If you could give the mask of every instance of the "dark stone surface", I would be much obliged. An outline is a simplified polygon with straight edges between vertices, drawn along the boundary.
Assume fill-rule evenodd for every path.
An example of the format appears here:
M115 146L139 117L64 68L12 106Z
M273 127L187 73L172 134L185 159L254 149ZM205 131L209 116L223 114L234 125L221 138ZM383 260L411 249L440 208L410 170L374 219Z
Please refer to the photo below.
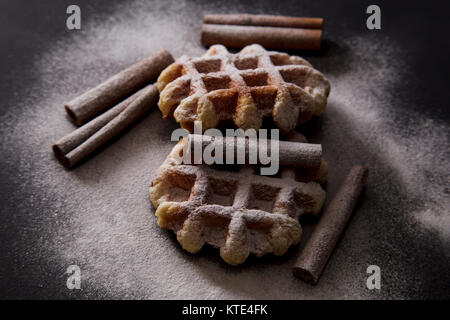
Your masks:
M431 140L437 146L448 146L448 131L450 95L448 84L450 48L448 38L450 27L445 2L377 1L382 10L382 31L368 31L365 26L367 1L257 1L228 1L224 3L209 1L185 2L181 5L144 2L136 5L132 2L78 0L85 28L76 34L65 29L65 9L72 1L3 1L0 5L1 73L0 90L1 151L0 158L0 298L296 298L414 298L425 299L450 298L450 246L448 234L441 236L411 219L408 214L418 208L425 212L441 207L441 222L448 213L448 156L440 167L444 175L426 165L416 173L428 178L424 185L447 185L444 189L430 201L421 187L406 192L398 171L374 148L346 126L348 119L339 112L339 95L332 99L325 116L312 121L302 128L313 141L323 143L328 161L335 166L330 172L329 195L333 193L352 161L366 160L370 168L368 188L347 230L317 287L311 287L293 278L290 270L298 251L293 249L284 257L251 258L245 265L236 269L222 264L215 249L206 248L196 257L182 252L173 235L158 228L148 199L147 190L151 177L170 149L167 136L177 125L173 122L162 122L157 110L103 152L73 171L63 169L49 152L52 141L73 129L62 111L62 102L147 54L141 50L122 59L119 51L98 56L98 64L87 65L77 61L47 61L55 48L74 50L77 58L86 50L86 59L100 51L98 47L83 49L83 37L90 38L100 24L134 25L142 22L133 20L133 10L142 10L158 23L158 17L174 17L174 24L166 26L162 34L152 35L151 22L148 32L157 46L166 46L176 57L184 53L197 54L202 52L198 39L202 12L242 12L325 17L325 46L321 53L300 53L335 82L346 80L346 73L357 64L376 70L376 61L389 59L390 48L380 47L365 59L353 53L361 49L350 46L348 39L359 38L393 44L403 56L393 56L392 63L408 67L390 87L368 81L360 85L382 104L384 95L389 95L395 131L405 137L417 122L444 123L441 140ZM378 264L383 271L382 290L373 293L365 288L365 268L370 264ZM83 291L71 291L66 288L66 267L77 263L83 272ZM343 141L329 136L341 130L348 137L346 146L337 146ZM430 163L443 152L436 150L429 155ZM67 75L66 64L70 65L77 76ZM188 39L183 43L177 35L183 32ZM173 38L177 41L157 40L158 36ZM70 79L83 79L87 79L73 84ZM337 82L337 94L344 91ZM423 156L420 163L426 163L428 158ZM306 236L312 230L306 226ZM65 51L64 60L71 55Z

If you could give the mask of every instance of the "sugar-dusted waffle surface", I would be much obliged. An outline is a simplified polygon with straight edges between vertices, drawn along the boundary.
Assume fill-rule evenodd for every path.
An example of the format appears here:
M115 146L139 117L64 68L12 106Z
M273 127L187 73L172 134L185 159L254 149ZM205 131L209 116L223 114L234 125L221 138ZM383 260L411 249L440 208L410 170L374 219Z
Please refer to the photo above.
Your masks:
M190 253L196 253L207 243L220 249L220 255L229 264L234 265L243 264L251 252L258 257L270 253L283 256L291 245L297 244L300 240L302 229L298 221L300 215L306 213L318 214L325 199L325 192L318 182L310 181L298 181L297 172L293 169L283 169L278 177L263 176L256 174L252 167L244 166L238 171L221 170L205 165L181 165L178 160L182 153L186 139L182 139L173 149L156 174L150 188L150 198L155 207L159 226L174 231L181 246Z
M256 44L245 47L237 54L229 53L223 45L213 45L201 58L181 57L161 73L157 83L160 94L159 107L165 118L173 116L182 127L192 131L194 121L198 120L202 123L203 129L214 128L222 121L233 121L237 127L244 129L260 129L264 117L272 118L275 124L285 133L292 131L296 125L310 119L312 115L317 115L324 111L330 90L330 83L320 72L316 70L304 59L283 53L265 50L262 46Z

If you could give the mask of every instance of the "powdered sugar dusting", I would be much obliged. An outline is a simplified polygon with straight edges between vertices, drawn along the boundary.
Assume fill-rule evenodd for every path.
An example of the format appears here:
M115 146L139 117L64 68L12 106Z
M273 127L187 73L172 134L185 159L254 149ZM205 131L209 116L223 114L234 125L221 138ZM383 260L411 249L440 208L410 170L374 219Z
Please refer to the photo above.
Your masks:
M328 114L329 122L333 121L333 114L338 113L346 122L346 126L342 131L347 130L360 139L371 152L364 156L364 152L360 154L362 162L376 169L381 164L390 167L410 200L423 202L417 205L416 210L409 212L409 216L439 234L444 242L448 241L450 234L450 217L446 208L450 208L450 199L448 195L450 146L449 141L450 131L447 123L426 118L417 112L398 108L396 104L396 84L409 76L407 67L399 57L403 55L390 39L373 39L371 43L367 39L357 38L349 42L356 48L360 48L355 54L355 60L360 61L370 58L376 61L370 64L353 63L349 72L331 78L333 87ZM323 138L337 134L331 126L331 132L325 131ZM399 194L386 195L393 203ZM336 140L342 144L348 133L341 132L344 136ZM402 119L408 119L407 130L403 126ZM376 54L382 50L383 54ZM373 83L372 87L366 84Z
M425 232L438 233L443 243L449 241L448 214L449 130L446 124L411 111L397 108L395 87L410 76L408 65L402 64L402 53L391 40L381 36L332 39L347 50L341 55L331 52L329 56L311 58L310 62L331 80L332 89L327 110L316 122L315 134L307 137L314 142L321 142L330 168L328 194L333 194L343 176L353 163L362 163L370 167L366 195L316 288L295 280L290 271L296 257L295 249L282 257L250 260L239 268L226 267L214 253L207 250L195 255L184 253L170 233L158 229L148 194L149 182L173 146L169 141L169 133L179 126L173 121L163 121L157 109L125 135L96 156L72 171L63 169L50 152L51 144L74 128L63 112L63 103L143 57L161 48L166 48L176 57L185 54L193 56L205 53L199 42L202 12L226 13L229 9L227 3L198 5L187 1L149 3L145 0L120 4L108 20L85 19L82 30L58 41L35 59L29 77L35 79L28 91L18 93L11 112L2 115L0 130L3 167L16 175L15 191L34 211L25 213L29 221L36 221L37 230L18 227L17 244L28 248L21 265L38 256L47 273L59 279L69 264L79 264L83 274L82 296L128 298L292 298L351 298L372 297L365 288L365 269L368 264L383 262L382 270L386 270L384 297L408 297L404 284L417 266L410 260L420 246ZM413 254L406 251L402 238L409 239ZM17 210L22 210L24 204L17 204ZM10 223L18 223L12 215ZM400 228L402 236L394 236Z
M216 127L223 120L233 121L238 128L260 129L263 117L272 118L278 127L285 132L291 132L298 123L306 121L314 114L320 114L325 108L330 88L328 80L319 72L311 67L307 61L296 56L267 51L260 45L254 44L244 47L238 54L232 54L222 45L212 45L201 58L182 57L174 64L165 70L158 79L158 86L161 96L159 107L166 117L172 113L177 122L187 129L194 127L193 121L200 121L205 129ZM302 101L301 105L295 101ZM300 89L301 84L304 90Z

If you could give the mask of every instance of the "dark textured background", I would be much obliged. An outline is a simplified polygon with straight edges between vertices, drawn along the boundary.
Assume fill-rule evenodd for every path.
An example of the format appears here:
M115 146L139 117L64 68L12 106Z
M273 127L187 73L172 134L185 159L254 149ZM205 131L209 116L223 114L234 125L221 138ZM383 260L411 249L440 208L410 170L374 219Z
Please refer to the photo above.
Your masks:
M72 204L66 206L58 192L46 192L45 187L33 182L33 173L46 175L49 169L70 185L74 179L78 183L70 192L83 194L83 183L93 187L94 198L102 196L102 180L106 172L99 169L109 157L126 162L127 142L135 134L165 144L164 136L177 126L168 122L147 134L146 127L153 121L159 121L159 111L155 111L135 129L94 159L72 172L62 169L48 151L32 160L22 138L6 134L2 136L0 163L0 298L303 298L450 298L449 241L440 241L434 232L424 229L405 218L408 210L419 205L397 190L396 181L389 173L389 165L379 160L379 165L372 165L368 191L358 209L358 217L354 218L318 286L313 289L291 277L290 268L297 254L295 248L284 258L251 259L242 269L236 270L223 264L214 249L206 248L197 257L183 253L172 236L156 227L152 214L141 212L142 220L149 224L138 230L136 237L148 238L145 229L157 233L158 239L168 244L159 254L170 250L170 254L187 264L185 275L171 274L169 265L166 273L154 271L171 260L155 256L131 261L123 252L134 252L145 257L148 245L160 246L158 242L129 241L115 253L107 243L118 243L122 240L101 232L93 236L82 226L71 222L88 209L81 203L78 208ZM410 70L395 85L395 103L391 107L434 121L444 122L448 128L450 95L448 84L450 50L448 36L449 29L448 6L434 1L376 1L382 7L382 31L368 31L365 26L365 9L372 1L268 1L234 2L194 1L196 9L175 13L190 25L188 37L198 39L202 8L206 12L243 12L325 17L325 48L320 54L304 53L320 70L337 78L352 62L348 58L352 49L342 44L350 37L388 37L405 55L392 61L400 59ZM77 37L78 42L96 30L85 29L76 36L65 28L65 8L74 2L82 8L83 26L95 20L124 19L118 6L127 6L125 1L2 1L0 5L0 48L1 92L0 119L2 128L20 127L23 109L38 108L30 102L52 91L52 86L38 93L30 90L41 76L32 63L56 43L68 37ZM62 112L62 101L55 101L52 133L41 137L33 132L34 140L49 148L54 139L72 130ZM88 281L81 291L70 292L65 286L65 268L72 263L79 264ZM383 289L379 292L370 292L364 288L365 268L368 264L379 264L383 272ZM143 2L139 8L148 12L149 17L170 17L174 13L172 4L158 5ZM152 210L145 193L152 174L169 149L170 145L142 172L147 182L141 189L144 208ZM317 134L321 126L326 126L328 121L314 121L304 129L326 146L326 134ZM200 53L198 41L182 48L174 42L169 49L177 56L185 52ZM92 69L110 67L109 75L137 59L121 61L122 65L108 65L107 59L102 58L103 66L91 65ZM83 83L67 83L67 99L87 88ZM405 116L396 120L401 131L408 133L410 120ZM114 199L136 190L118 187L117 194L104 193ZM195 269L193 295L179 293L189 291L191 266ZM106 224L121 226L128 220L118 215ZM64 74L55 69L55 86L66 81ZM339 152L329 151L328 162L339 161ZM290 284L284 295L282 287L270 292L277 282ZM181 31L168 25L162 37ZM443 130L443 146L448 145L448 130ZM79 251L72 252L71 242L81 243ZM86 81L91 85L103 79L103 75ZM383 184L378 177L384 174L391 180ZM379 84L367 82L361 85L371 88ZM332 173L330 179L342 177L343 173ZM88 214L90 218L102 209L97 208ZM356 148L356 152L373 152L368 149ZM383 55L386 48L380 47L377 54ZM393 201L392 195L398 192L398 201ZM337 184L330 183L330 193ZM26 136L27 129L17 131ZM382 192L392 193L386 199ZM448 185L448 176L441 179ZM138 225L142 221L129 219ZM59 214L54 213L57 202ZM239 283L250 284L238 288ZM370 66L372 59L364 60ZM134 231L128 226L122 230Z

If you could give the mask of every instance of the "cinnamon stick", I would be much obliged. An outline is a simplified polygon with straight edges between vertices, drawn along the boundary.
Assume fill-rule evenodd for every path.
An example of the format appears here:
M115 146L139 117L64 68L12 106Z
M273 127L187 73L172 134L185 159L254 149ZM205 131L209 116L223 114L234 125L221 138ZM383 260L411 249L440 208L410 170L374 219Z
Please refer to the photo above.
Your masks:
M66 167L71 168L100 148L148 112L158 102L158 91L155 84L151 84L136 93L118 105L61 139L52 146L55 155L60 162Z
M123 101L117 105L89 122L81 127L60 139L58 142L53 145L53 149L55 154L58 158L63 158L68 153L77 147L114 118L126 108L130 103L136 99L143 89L142 89L136 93Z
M322 30L318 29L286 28L275 27L255 26L225 25L215 24L203 24L201 34L201 45L208 46L215 44L222 44L229 47L240 48L250 44L257 43L268 49L299 50L320 50L321 46Z
M203 152L207 147L216 150L221 150L224 159L226 159L226 152L231 151L236 161L239 153L245 155L245 164L249 163L250 154L254 155L257 162L251 164L259 164L259 158L260 148L268 148L270 151L270 146L273 140L269 139L264 140L262 144L259 139L251 139L244 137L225 137L204 135L194 134L190 134L188 138L191 153L196 150L195 145L197 144L200 146L199 151ZM322 148L320 144L314 144L286 141L275 140L279 145L279 157L278 161L280 166L288 166L301 168L316 169L320 168L322 157ZM262 153L267 154L267 152Z
M87 122L93 118L121 101L146 85L154 81L159 75L161 71L165 69L168 65L175 61L169 52L165 50L161 50L113 76L101 84L69 102L64 105L67 112L77 125L81 125Z
M298 259L293 268L293 274L304 281L311 284L316 284L349 219L366 182L368 174L368 169L359 165L353 167L348 174L344 182L331 202L324 212L310 239L302 251Z
M321 29L323 26L323 18L297 17L270 15L235 14L206 14L203 19L203 23L208 24L242 25L255 26L285 27L290 28Z

